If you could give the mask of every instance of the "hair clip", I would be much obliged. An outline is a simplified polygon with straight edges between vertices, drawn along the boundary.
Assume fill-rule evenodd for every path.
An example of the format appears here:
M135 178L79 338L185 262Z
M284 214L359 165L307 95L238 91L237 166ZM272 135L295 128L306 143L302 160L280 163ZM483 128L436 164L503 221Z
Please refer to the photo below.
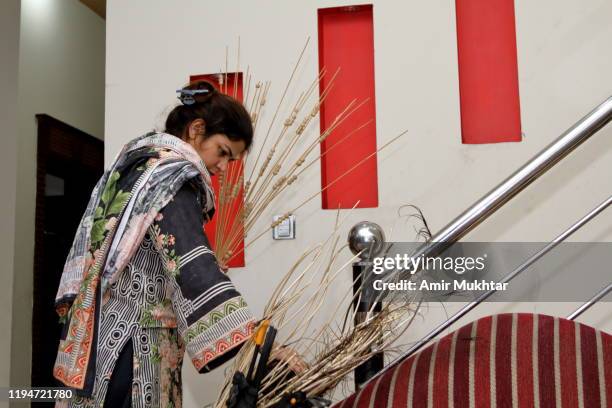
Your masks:
M177 97L184 105L191 105L195 103L196 101L194 97L194 95L206 93L210 92L209 91L208 89L197 89L193 90L189 89L181 89L176 91L176 92L181 94Z

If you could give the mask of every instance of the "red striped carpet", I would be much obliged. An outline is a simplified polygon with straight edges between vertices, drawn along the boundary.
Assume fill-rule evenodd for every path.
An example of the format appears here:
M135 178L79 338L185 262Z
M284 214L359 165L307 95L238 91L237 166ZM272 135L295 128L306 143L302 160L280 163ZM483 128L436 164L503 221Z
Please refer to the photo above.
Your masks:
M612 336L587 326L561 318L530 314L501 314L477 320L446 336L422 351L406 359L358 392L337 404L335 408L366 407L461 408L516 407L612 408Z

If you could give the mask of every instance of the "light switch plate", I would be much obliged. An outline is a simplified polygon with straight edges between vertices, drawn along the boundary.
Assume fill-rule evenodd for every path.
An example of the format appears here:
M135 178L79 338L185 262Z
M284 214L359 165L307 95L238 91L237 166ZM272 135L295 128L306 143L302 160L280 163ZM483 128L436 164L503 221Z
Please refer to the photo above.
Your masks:
M295 239L295 215L291 215L274 227L272 231L274 240L284 240ZM282 216L278 215L273 217L273 221L277 221Z

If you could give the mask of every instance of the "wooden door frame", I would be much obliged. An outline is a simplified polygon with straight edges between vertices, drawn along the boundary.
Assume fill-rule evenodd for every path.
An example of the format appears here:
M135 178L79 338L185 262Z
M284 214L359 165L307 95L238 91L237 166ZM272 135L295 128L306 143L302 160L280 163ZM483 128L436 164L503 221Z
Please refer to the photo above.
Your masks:
M46 183L45 176L48 172L50 160L62 162L70 167L87 168L101 175L104 167L104 142L80 130L46 114L37 114L36 118L38 126L37 137L38 141L37 152L35 228L35 237L33 279L32 339L32 350L31 354L32 362L31 381L38 380L39 373L36 368L37 344L42 341L51 341L38 331L40 311L45 305L41 303L41 294L45 288L42 287L40 276L43 271L42 264L44 257L45 195Z

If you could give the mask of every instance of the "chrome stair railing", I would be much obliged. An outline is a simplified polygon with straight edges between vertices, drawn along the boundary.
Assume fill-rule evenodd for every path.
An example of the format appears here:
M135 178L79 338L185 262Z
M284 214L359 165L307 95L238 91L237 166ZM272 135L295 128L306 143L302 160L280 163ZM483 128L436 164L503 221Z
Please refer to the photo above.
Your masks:
M589 300L581 306L575 311L566 318L569 320L574 320L578 317L588 309L604 297L608 293L612 290L612 282L611 282Z
M612 97L609 97L521 167L432 237L431 242L425 243L414 252L413 257L433 257L443 252L478 225L580 145L612 120ZM505 277L501 282L508 282L605 209L612 203L612 195L599 205ZM438 326L421 340L386 366L366 382L362 386L377 378L389 369L421 348L431 340L495 292L494 290L485 293L476 300L463 307L460 311ZM612 288L612 284L606 287L584 305L567 318L574 319L600 299Z

